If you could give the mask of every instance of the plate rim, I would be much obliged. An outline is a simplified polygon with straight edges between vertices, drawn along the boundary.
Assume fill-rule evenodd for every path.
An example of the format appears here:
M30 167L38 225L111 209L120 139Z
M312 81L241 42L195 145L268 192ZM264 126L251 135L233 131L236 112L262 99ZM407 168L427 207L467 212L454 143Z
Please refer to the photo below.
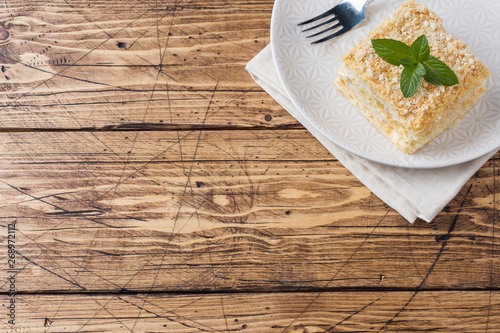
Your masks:
M277 29L275 24L277 15L277 9L280 4L285 1L299 1L297 0L275 0L271 17L270 32L271 48L273 61L278 75L279 80L288 97L299 113L310 122L310 126L341 148L353 154L371 161L385 165L394 167L398 167L410 169L434 169L450 167L469 162L492 153L500 148L499 146L487 152L482 151L475 154L470 154L463 158L459 159L455 159L431 165L411 164L411 160L407 165L393 161L384 160L373 156L366 155L359 151L354 150L338 140L332 135L315 126L309 115L302 108L300 104L295 99L280 69L279 62L276 56L278 48L278 43L274 42L275 38L275 30ZM394 144L387 139L389 143ZM355 45L356 41L352 43Z

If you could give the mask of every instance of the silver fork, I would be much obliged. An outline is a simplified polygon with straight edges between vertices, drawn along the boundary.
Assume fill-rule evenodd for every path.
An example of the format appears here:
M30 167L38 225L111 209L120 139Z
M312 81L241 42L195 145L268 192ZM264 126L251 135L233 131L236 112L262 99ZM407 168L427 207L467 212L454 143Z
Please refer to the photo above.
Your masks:
M324 42L339 36L351 30L365 20L365 8L375 0L344 0L339 4L327 11L311 19L298 24L300 26L309 24L330 16L333 16L331 18L327 19L319 24L301 31L303 32L307 32L332 23L332 25L327 27L323 30L308 36L306 38L316 37L329 31L335 31L334 33L311 43L311 44L315 44Z

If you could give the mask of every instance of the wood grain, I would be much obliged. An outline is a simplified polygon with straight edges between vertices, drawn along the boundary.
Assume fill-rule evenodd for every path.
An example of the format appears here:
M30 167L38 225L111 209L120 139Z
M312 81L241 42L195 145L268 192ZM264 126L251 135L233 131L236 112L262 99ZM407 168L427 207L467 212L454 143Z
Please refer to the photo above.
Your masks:
M164 294L110 295L18 295L18 327L14 332L172 332L272 332L295 333L344 332L486 332L500 332L500 294L496 292L434 291L430 292L356 292L328 293L218 294L168 295ZM4 322L0 322L0 329L9 329ZM9 301L4 297L0 297L3 303Z
M269 41L269 27L273 1L257 1L157 1L130 0L126 1L6 2L6 9L0 17L0 24L11 36L0 45L1 86L0 103L0 126L5 129L22 128L103 128L110 127L170 128L180 126L225 127L257 127L298 126L297 122L255 84L244 67Z
M245 291L367 288L442 289L488 289L500 287L500 271L495 224L498 219L498 155L484 166L431 224L421 222L411 225L376 197L326 151L310 134L303 130L255 131L117 132L0 133L0 173L1 219L6 223L18 221L18 289L26 292L43 291L85 292L102 290L113 291ZM0 249L0 257L6 259L6 247Z
M270 21L274 0L243 0L68 0L46 1L7 0L0 3L0 264L0 332L283 332L500 332L500 259L498 245L500 152L481 168L430 225L418 220L413 226L372 194L294 119L251 79L244 65L270 42ZM8 236L15 221L15 268L10 271ZM7 323L11 299L16 300L16 326ZM10 296L13 278L16 294Z

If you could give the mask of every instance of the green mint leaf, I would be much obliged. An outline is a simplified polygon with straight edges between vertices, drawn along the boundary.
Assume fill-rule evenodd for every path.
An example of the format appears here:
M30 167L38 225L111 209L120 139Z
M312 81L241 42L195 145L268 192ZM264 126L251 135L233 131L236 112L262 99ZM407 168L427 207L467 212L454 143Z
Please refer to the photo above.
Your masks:
M416 66L415 71L418 75L423 76L426 74L426 70L423 64L419 62Z
M406 67L403 71L401 76L401 80L400 84L401 90L405 98L412 97L418 90L421 84L422 80L422 75L419 75L417 70L418 66L412 67Z
M426 71L424 78L429 83L437 85L450 86L454 85L459 84L458 78L451 68L446 65L446 64L435 57L431 55L427 60L422 63Z
M406 58L401 58L399 63L405 67L409 67L416 66L417 64L415 60L413 58L410 57Z
M428 60L430 56L430 48L429 46L427 37L425 35L421 35L417 40L415 40L411 47L411 51L413 58L417 61L415 62L420 62Z
M373 39L371 41L376 53L385 61L395 66L403 65L405 67L402 73L400 84L403 95L407 98L413 96L418 90L422 82L422 78L432 84L447 86L452 86L460 83L458 78L451 68L449 68L446 64L430 54L430 49L427 37L423 35L417 38L410 47L402 42L391 39Z
M401 65L401 59L406 58L412 57L411 47L402 42L396 40L388 39L372 39L372 45L379 56L385 61L392 65L397 66Z

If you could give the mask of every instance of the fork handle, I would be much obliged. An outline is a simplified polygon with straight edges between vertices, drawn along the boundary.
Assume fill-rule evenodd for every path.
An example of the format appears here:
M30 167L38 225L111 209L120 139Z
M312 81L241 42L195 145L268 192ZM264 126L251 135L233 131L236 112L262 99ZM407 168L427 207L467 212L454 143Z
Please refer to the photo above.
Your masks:
M364 10L367 6L371 4L374 0L349 0L349 3L360 12ZM344 0L343 2L345 2Z

